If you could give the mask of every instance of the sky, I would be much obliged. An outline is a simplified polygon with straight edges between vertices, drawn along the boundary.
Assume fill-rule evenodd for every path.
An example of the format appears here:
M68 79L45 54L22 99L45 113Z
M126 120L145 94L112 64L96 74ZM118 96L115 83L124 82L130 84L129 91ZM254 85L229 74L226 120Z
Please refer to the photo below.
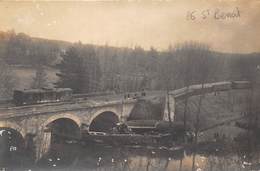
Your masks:
M147 49L153 47L159 50L164 50L170 46L189 41L196 41L209 44L211 48L217 51L236 53L248 53L260 51L260 0L179 0L157 1L140 0L138 1L79 1L75 2L69 1L6 1L2 0L0 3L0 31L15 30L16 33L22 32L28 34L33 37L37 37L75 42L80 41L84 43L103 45L107 44L112 46L127 47L141 46ZM234 13L235 18L219 19L221 14ZM192 12L196 19L191 20L190 15Z

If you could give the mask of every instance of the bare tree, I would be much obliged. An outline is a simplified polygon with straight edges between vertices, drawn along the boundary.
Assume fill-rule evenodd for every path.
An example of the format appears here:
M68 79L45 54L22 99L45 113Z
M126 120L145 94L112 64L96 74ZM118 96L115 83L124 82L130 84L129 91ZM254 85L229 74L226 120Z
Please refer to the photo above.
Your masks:
M194 54L193 54L195 57L193 62L194 70L195 76L194 74L195 80L197 80L201 85L201 94L199 97L199 98L196 115L195 128L195 151L193 155L193 159L192 170L195 170L195 157L197 149L196 144L197 146L198 139L198 135L200 127L200 117L202 105L203 100L205 96L205 90L204 92L205 84L209 79L211 73L211 69L213 64L212 55L211 57L211 52L208 45L200 43L193 43L192 42L191 47L194 51Z
M47 74L43 66L41 65L39 65L36 70L35 77L34 76L31 88L42 88L47 86L48 85L47 80Z
M187 42L182 44L177 44L174 48L170 48L170 53L171 51L172 56L174 56L174 65L175 63L174 71L171 71L175 74L172 76L174 79L174 88L179 87L186 87L186 94L189 90L190 86L194 81L195 80L194 63L196 61L195 57L195 53L197 50L196 46L195 48L196 43L191 42ZM184 100L183 122L185 132L187 129L187 119L188 105L189 97L187 96Z

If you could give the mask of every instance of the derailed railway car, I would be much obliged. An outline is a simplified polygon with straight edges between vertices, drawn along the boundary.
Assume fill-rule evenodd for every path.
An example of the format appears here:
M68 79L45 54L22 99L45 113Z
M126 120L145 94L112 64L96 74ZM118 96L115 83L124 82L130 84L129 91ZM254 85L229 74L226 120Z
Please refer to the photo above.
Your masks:
M232 88L235 89L247 89L252 88L252 83L248 81L232 81Z
M43 88L41 89L37 89L19 90L15 90L13 96L13 102L16 106L27 105L36 104L49 103L56 102L69 101L72 97L72 90L69 88L57 88L47 89Z
M170 94L174 96L175 98L180 100L183 99L187 98L187 97L199 95L205 93L203 94L209 93L223 91L228 91L234 89L247 89L252 88L252 83L248 81L222 81L224 82L208 83L204 84L202 89L202 85L201 84L193 85L189 86L188 88L186 87L176 90L172 91Z
M219 91L227 91L232 89L232 83L227 81L223 81L223 82L212 83L213 91L216 91L214 92Z

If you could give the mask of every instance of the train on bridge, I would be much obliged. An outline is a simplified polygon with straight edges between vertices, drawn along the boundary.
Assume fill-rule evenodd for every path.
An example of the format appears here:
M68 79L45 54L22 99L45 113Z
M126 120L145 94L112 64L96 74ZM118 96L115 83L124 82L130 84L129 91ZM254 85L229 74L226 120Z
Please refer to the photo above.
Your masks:
M46 103L58 102L63 101L67 101L71 100L72 96L72 89L68 88L52 88L50 89L44 88L40 89L36 89L20 90L15 90L13 96L13 100L14 104L18 106L25 105L37 104Z
M105 96L115 94L111 92L97 92L89 94L73 94L72 89L68 88L40 88L42 89L14 90L13 100L12 102L17 106L29 105L47 103L60 102L64 102L69 101L73 98L82 98L84 99L95 96ZM247 81L223 81L225 82L210 83L204 84L204 86L202 89L202 85L193 85L189 87L188 92L186 87L177 90L173 90L170 94L174 95L175 98L184 98L182 97L197 95L203 93L207 93L221 91L225 91L233 89L246 89L251 87L251 83ZM126 94L124 98L137 98L145 95L145 91L141 92L130 93Z
M64 102L69 101L73 99L81 99L85 100L92 97L107 96L115 95L115 92L110 92L112 91L106 92L96 92L84 94L73 94L73 90L69 88L42 88L40 89L32 89L18 90L14 90L13 98L12 103L17 106L21 106L39 104L45 103ZM126 99L136 99L140 97L145 96L145 92L143 91L141 92L134 92L125 94L124 97Z

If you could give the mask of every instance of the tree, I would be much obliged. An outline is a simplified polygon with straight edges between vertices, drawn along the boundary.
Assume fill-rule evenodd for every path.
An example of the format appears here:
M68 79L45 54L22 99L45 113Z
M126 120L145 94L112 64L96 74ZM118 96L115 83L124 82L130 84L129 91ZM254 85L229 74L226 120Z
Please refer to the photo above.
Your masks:
M57 60L58 52L59 54L59 49L55 43L50 42L42 40L37 40L39 41L33 41L29 44L27 48L27 52L25 56L24 55L24 59L28 59L28 64L40 64L48 66L53 66Z
M118 62L118 58L117 53L112 54L114 55L110 54L106 54L105 60L104 60L105 62L103 70L103 80L105 81L103 87L104 90L108 90L112 91L119 90L118 88L119 86L119 82L118 77L120 74Z
M75 45L71 47L66 50L65 54L62 55L63 58L60 64L56 65L60 71L57 75L60 78L58 82L56 83L57 87L67 87L73 89L74 93L87 93L99 90L100 85L99 84L101 73L99 66L99 62L97 57L96 56L95 49L91 46L85 46L81 44L75 44Z
M232 60L230 65L231 71L231 79L236 80L244 80L251 81L253 82L256 78L256 70L257 68L260 64L259 54L250 54L248 55L238 55Z
M245 98L247 103L245 107L246 115L247 113L246 121L238 124L239 127L247 129L246 140L247 138L248 147L247 151L251 153L254 149L257 143L259 128L259 117L260 109L259 105L260 95L259 77L260 71L260 65L259 56L254 54L248 57L242 56L234 61L233 66L234 75L243 80L245 80L250 81L251 85L251 88L245 96L247 98Z
M11 98L13 91L13 90L15 87L15 80L16 80L13 73L12 72L9 67L4 61L0 59L0 99L6 99Z
M73 89L75 93L76 92L80 92L80 85L77 83L81 83L81 81L80 77L82 65L82 60L79 56L77 49L74 47L70 47L62 56L63 58L60 64L57 65L57 66L60 71L57 75L59 77L59 81L56 83L57 87L68 87Z
M197 140L197 138L200 127L200 116L202 104L202 100L204 99L205 94L204 87L205 89L205 84L207 83L211 73L211 67L212 69L211 60L211 53L209 49L209 46L205 44L198 44L194 45L197 50L196 56L197 54L196 62L194 63L195 69L195 75L196 81L197 79L200 85L201 83L201 94L199 97L198 107L196 115L195 134L195 143Z
M47 74L43 66L41 65L40 64L37 68L35 75L35 78L34 76L31 88L37 89L38 88L42 88L48 86L47 79Z
M208 80L210 76L212 66L211 61L212 63L212 59L211 52L208 45L200 43L190 43L188 46L190 51L192 52L193 58L194 73L193 77L200 85L201 83L201 94L199 97L197 108L195 123L195 145L197 145L198 139L198 135L200 127L200 116L201 112L202 102L205 96L205 90L204 92L205 84ZM192 170L194 171L195 169L195 159L197 148L197 146L195 146L195 151L193 155Z
M95 92L100 90L100 79L102 74L101 73L100 64L95 50L93 46L83 46L82 45L81 56L83 59L83 67L84 75L88 76L86 77L82 77L85 78L85 84L83 90L83 92Z
M175 66L179 68L175 69L176 80L176 82L178 78L179 85L177 86L184 87L182 86L186 87L186 92L190 91L189 90L190 84L191 86L194 81L194 62L197 60L194 60L194 54L196 50L196 49L191 42L187 42L185 43L176 45L174 49L170 50L173 52L171 53L175 55ZM188 103L189 97L187 96L184 100L183 122L184 126L184 130L186 131L187 127L187 113Z
M9 40L7 43L6 51L5 55L5 59L8 64L26 64L30 63L30 59L27 54L28 52L28 48L31 42L31 40L29 36L23 33L15 34L15 32L11 32L9 39Z
M165 67L161 67L162 64L161 64L159 56L159 53L155 48L151 47L149 51L148 51L146 55L147 55L145 64L145 68L146 74L145 74L147 82L146 83L145 87L152 89L162 87L164 86L161 83L161 79L164 77L161 77L162 73L161 69Z

